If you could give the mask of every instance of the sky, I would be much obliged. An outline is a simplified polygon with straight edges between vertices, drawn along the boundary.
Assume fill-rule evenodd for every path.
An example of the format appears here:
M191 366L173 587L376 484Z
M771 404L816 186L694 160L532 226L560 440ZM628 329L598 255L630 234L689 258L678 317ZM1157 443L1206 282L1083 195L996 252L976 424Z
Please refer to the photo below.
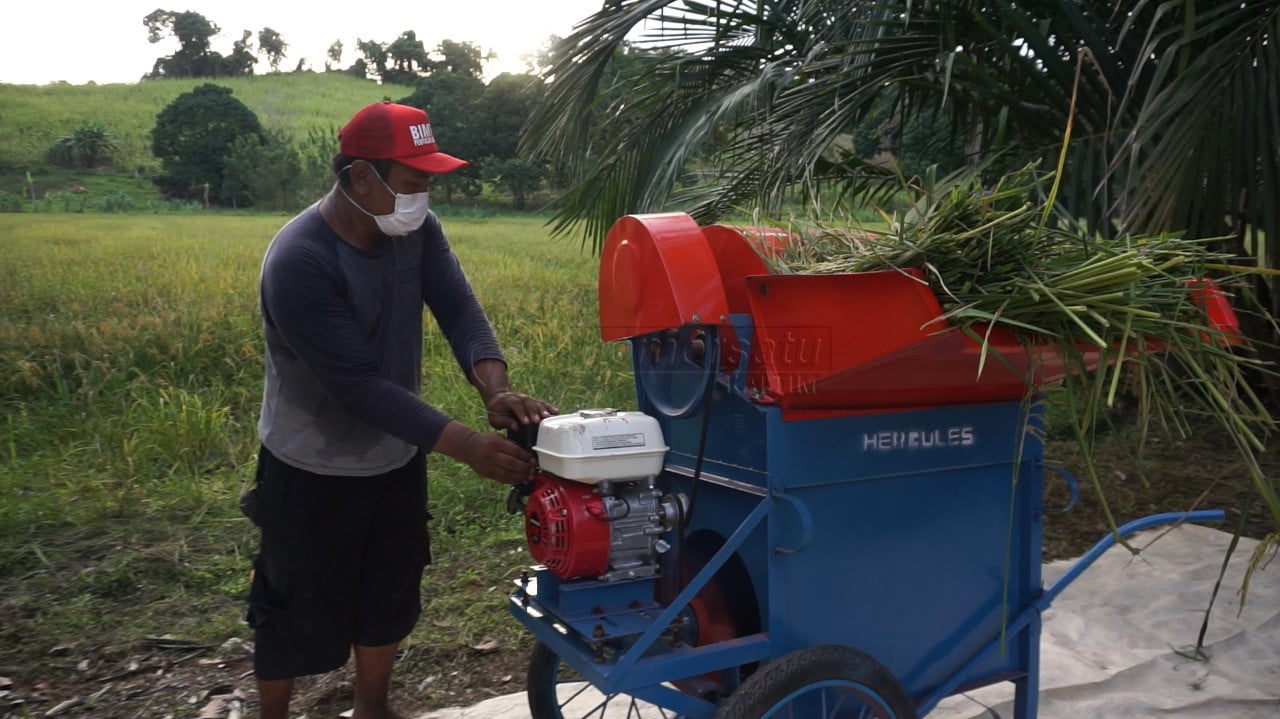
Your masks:
M300 2L296 0L69 0L62 2L31 0L16 5L5 13L15 25L0 44L0 84L88 83L132 83L151 70L156 58L172 54L179 45L172 37L151 45L142 19L156 9L199 12L222 30L211 41L212 49L226 55L245 29L256 35L264 26L276 30L289 45L281 70L292 70L303 56L312 69L323 70L327 50L334 40L342 40L344 50L341 63L345 68L357 59L356 38L390 43L406 30L414 30L429 52L442 40L469 41L498 56L486 64L486 76L525 71L523 56L537 52L551 35L567 36L575 24L600 8L602 0L414 0L409 2L360 0ZM270 69L261 63L255 72L264 73Z

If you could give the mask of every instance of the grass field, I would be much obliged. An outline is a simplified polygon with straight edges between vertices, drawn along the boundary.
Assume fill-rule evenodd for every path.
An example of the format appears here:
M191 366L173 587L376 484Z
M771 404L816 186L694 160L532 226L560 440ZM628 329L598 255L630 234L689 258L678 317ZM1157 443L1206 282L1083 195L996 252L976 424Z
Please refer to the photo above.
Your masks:
M332 132L358 107L387 98L399 99L411 93L411 87L378 84L342 73L301 72L234 78L161 79L129 84L86 85L54 84L41 86L0 84L0 169L42 166L45 151L53 140L74 130L86 121L98 121L114 134L120 151L116 163L117 170L128 172L140 167L151 170L159 166L151 153L149 133L154 126L156 115L179 95L207 81L230 88L236 98L254 111L264 126L300 137L313 128Z
M238 512L236 499L251 479L262 369L255 285L261 254L284 216L144 216L28 214L0 216L0 417L0 622L0 667L17 682L54 668L29 665L32 656L56 663L48 649L76 642L85 650L135 646L139 638L173 635L195 643L216 645L231 637L250 637L241 619L256 534ZM452 220L445 226L504 344L516 387L566 408L634 405L624 348L602 345L595 333L595 268L576 241L550 241L537 219ZM430 471L436 563L427 580L425 618L406 650L422 657L453 656L489 640L509 648L526 641L502 609L508 582L526 564L521 523L503 511L505 490L446 458L432 457ZM484 416L441 337L430 333L425 343L425 396L454 416L480 429Z

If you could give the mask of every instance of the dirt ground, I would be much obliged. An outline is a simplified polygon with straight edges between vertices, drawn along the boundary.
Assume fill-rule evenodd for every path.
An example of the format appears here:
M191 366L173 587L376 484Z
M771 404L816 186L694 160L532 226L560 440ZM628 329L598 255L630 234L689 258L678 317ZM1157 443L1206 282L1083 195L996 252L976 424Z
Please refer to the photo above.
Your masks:
M127 646L96 646L88 637L71 645L50 647L33 640L28 651L0 668L0 717L16 719L31 717L198 717L202 719L233 719L257 716L250 647L238 638L217 646L193 644L170 638L141 638ZM1127 455L1128 439L1117 435L1096 444L1101 478L1114 515L1121 522L1152 513L1201 507L1228 509L1229 520L1222 528L1230 531L1240 516L1239 507L1248 493L1241 469L1229 450L1204 440L1154 442L1145 463L1146 484ZM441 706L465 705L496 695L522 690L530 639L518 646L440 656L411 648L401 654L392 695L399 709L410 717ZM1080 501L1069 512L1047 515L1045 530L1045 560L1078 556L1109 531L1097 494L1082 473L1072 444L1050 443L1046 455L1078 474L1081 484ZM315 719L338 717L351 707L351 668L299 681L294 716ZM1061 506L1068 496L1063 482L1047 477L1046 506ZM1245 524L1247 536L1262 537L1273 525L1259 510Z

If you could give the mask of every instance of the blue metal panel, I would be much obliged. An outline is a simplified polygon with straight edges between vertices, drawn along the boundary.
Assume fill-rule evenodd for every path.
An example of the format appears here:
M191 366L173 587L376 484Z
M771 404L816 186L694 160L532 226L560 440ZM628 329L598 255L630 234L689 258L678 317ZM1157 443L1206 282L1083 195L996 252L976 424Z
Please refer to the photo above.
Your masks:
M770 656L769 637L763 633L698 647L685 645L639 660L630 668L620 669L617 665L609 666L608 670L612 675L607 685L618 691L630 692L639 687L660 682L700 675L730 667L735 667L765 659Z
M509 607L513 616L528 628L541 641L546 644L564 661L600 690L607 693L633 693L639 696L638 689L655 684L763 660L770 656L770 641L766 634L758 634L699 647L683 644L676 647L660 644L654 646L655 654L625 664L618 662L616 650L604 661L598 661L581 633L559 630L554 621L548 621L549 610L535 601L525 604L513 597Z
M638 660L648 652L660 633L666 630L679 612L684 610L690 601L711 579L734 553L738 552L747 538L753 536L769 514L772 504L767 499L759 502L743 520L741 524L708 561L660 614L654 618L652 624L618 661L618 669L626 671L630 664ZM720 668L705 666L704 671Z
M1023 415L1019 403L994 403L794 421L784 421L780 410L766 409L770 480L780 492L788 488L872 478L879 479L928 471L941 471L1011 464L1018 444L1027 440Z
M1040 593L1041 445L1027 430L1022 408L1014 403L939 409L783 423L780 412L771 411L768 425L771 493L791 500L777 503L770 525L770 546L791 548L791 552L775 552L770 563L770 630L780 652L834 641L868 652L886 665L913 695L920 695L949 677ZM1006 636L1007 649L977 667L964 683L1028 671L1034 637ZM1016 450L1023 449L1014 482Z
M543 603L554 608L562 617L570 619L613 607L626 606L634 602L652 602L654 578L650 577L612 582L601 582L593 580L563 581L548 570L537 571L531 590Z
M713 387L713 398L704 459L704 471L763 487L767 462L765 415L759 406L751 403L731 390L722 382ZM642 403L640 409L657 417L665 439L671 449L667 463L692 469L696 460L702 420L699 414L686 418L670 418L654 413L652 406Z

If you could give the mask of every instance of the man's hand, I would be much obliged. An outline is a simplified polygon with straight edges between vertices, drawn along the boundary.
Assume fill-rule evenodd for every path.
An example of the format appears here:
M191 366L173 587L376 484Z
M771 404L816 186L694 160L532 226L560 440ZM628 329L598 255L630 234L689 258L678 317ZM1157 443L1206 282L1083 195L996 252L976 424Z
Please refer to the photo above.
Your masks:
M498 434L476 432L469 436L463 443L461 460L465 462L479 475L503 484L514 485L532 481L535 476L535 465L533 457L515 443Z
M550 404L521 393L504 389L485 398L485 407L490 425L498 429L517 429L520 425L535 424L548 417L558 413L558 409Z
M534 457L515 443L496 433L476 432L456 421L451 421L442 433L432 450L466 463L480 476L505 484L515 485L533 480L535 476L535 466Z

